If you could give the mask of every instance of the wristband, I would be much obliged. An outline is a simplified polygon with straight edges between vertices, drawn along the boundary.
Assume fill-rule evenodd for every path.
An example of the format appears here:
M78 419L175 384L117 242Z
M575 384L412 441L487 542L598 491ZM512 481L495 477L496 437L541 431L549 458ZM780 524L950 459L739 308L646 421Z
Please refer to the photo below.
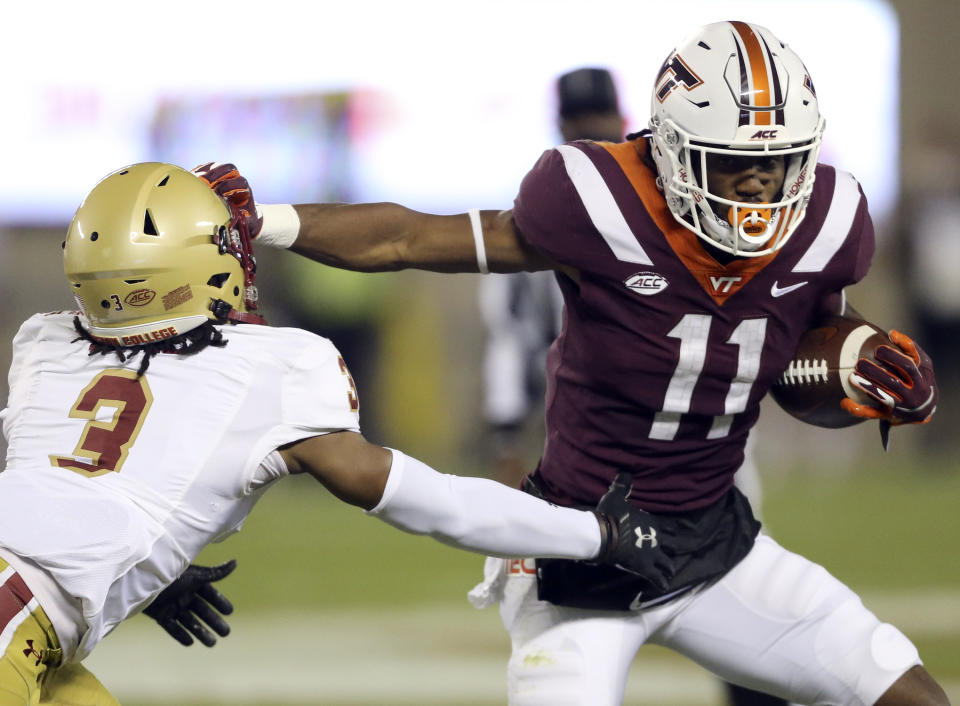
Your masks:
M263 224L256 241L270 247L281 249L289 248L296 241L300 228L300 218L291 204L257 204L257 208L263 218Z
M471 209L468 211L475 247L477 264L479 273L484 274L489 274L487 262L481 222L478 209Z

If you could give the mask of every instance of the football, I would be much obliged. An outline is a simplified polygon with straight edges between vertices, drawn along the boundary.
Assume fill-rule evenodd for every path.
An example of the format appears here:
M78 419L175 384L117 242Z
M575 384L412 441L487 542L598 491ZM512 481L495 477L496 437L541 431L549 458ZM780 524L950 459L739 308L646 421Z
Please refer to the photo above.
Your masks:
M847 413L841 406L841 399L848 397L861 404L877 404L859 390L851 385L848 378L859 358L874 359L874 351L878 345L889 343L888 334L878 326L862 320L834 316L828 318L819 326L804 333L788 366L771 387L771 395L781 408L794 417L808 424L828 428L840 428L854 425L865 420Z

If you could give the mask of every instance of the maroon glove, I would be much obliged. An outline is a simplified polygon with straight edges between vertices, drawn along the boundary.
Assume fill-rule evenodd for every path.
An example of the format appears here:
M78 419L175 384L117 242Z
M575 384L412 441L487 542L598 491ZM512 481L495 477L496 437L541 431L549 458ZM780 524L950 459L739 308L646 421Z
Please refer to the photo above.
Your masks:
M849 413L859 417L886 420L892 425L909 424L922 424L928 422L934 413L938 399L932 362L929 356L909 337L893 329L890 333L890 339L897 347L886 345L878 346L875 352L876 362L861 357L850 375L850 382L875 401L879 402L881 406L861 405L849 399L843 401L843 406Z
M246 178L242 176L234 165L230 163L209 162L193 168L191 172L207 183L222 198L226 201L230 208L234 219L242 219L246 224L250 239L254 238L259 234L263 224L263 218L258 214L251 189Z

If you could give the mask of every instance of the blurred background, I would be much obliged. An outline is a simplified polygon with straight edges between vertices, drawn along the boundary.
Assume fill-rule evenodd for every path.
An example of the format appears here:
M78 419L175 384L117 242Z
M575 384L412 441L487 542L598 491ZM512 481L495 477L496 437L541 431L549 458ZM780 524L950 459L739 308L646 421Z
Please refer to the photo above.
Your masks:
M874 424L832 432L806 427L767 402L756 439L766 525L781 542L825 564L917 642L930 669L960 702L960 541L957 413L958 364L950 346L960 334L960 121L960 73L957 69L960 5L954 0L806 0L633 2L376 0L213 4L173 0L160 5L95 0L85 3L20 3L6 10L0 61L7 68L0 129L0 370L8 368L11 340L20 322L35 312L74 307L62 274L60 243L73 212L97 179L128 163L165 160L188 168L209 160L234 161L249 179L259 202L392 201L440 214L510 206L520 180L542 151L558 143L556 76L580 66L606 66L614 75L629 132L646 126L652 82L662 61L685 33L706 22L743 18L768 27L802 56L815 83L827 127L821 160L853 172L864 187L878 232L878 253L869 280L849 293L854 304L869 320L913 334L933 356L941 386L941 411L926 429L895 430L891 453L883 455ZM296 480L271 492L240 537L209 551L208 561L238 556L241 566L224 587L238 603L234 634L213 650L179 648L142 617L116 630L89 663L124 703L496 704L504 702L504 666L510 648L495 611L474 612L464 594L480 576L480 559L399 534ZM331 270L284 253L259 250L261 301L271 324L303 326L334 339L359 385L362 424L370 440L403 449L448 472L488 475L490 455L480 413L483 330L477 303L478 275L358 274ZM719 704L719 687L694 666L664 652L641 652L627 704ZM536 462L542 430L535 421L526 432L530 464Z

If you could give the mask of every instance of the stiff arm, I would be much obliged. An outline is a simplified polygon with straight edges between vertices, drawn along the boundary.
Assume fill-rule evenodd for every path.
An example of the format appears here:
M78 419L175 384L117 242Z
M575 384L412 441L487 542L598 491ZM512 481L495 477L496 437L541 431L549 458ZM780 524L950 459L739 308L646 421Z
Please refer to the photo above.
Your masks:
M477 239L469 214L439 215L423 213L392 203L370 204L304 204L293 206L300 221L298 234L290 249L306 257L331 266L358 271L391 271L412 268L441 272L479 272ZM561 268L549 257L525 244L518 234L511 210L500 211L484 210L478 212L477 224L487 266L493 272L535 271Z

